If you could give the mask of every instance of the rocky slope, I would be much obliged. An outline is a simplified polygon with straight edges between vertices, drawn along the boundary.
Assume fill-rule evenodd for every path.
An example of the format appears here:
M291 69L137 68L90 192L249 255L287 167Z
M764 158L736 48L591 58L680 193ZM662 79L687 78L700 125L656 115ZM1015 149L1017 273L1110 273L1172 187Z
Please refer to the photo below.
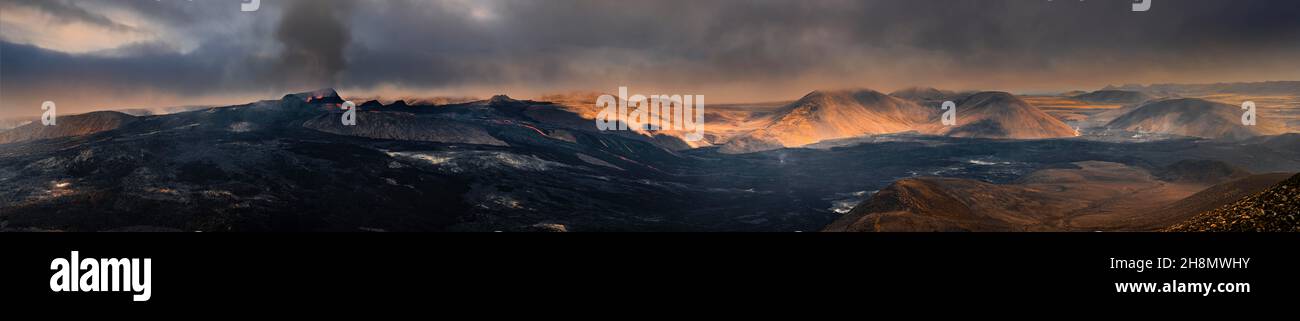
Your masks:
M713 179L719 172L751 170L757 165L685 157L653 142L625 137L636 133L593 131L567 128L560 113L537 114L557 108L550 104L497 97L491 100L443 106L412 106L402 111L360 111L356 127L341 127L337 93L318 91L248 104L139 118L130 125L97 134L0 145L0 231L539 231L698 231L721 230L745 231L804 230L826 224L828 214L787 215L808 203L790 200L797 195L774 195L750 190L757 186L734 179ZM772 211L729 210L735 204Z
M1268 174L1251 175L1218 184L1140 217L1133 218L1134 225L1141 230L1159 230L1184 222L1201 213L1207 212L1263 191L1295 175L1290 173L1272 173Z
M1296 175L1287 180L1258 193L1210 211L1199 214L1185 222L1170 227L1167 231L1182 232L1300 232L1300 175Z
M418 116L413 114L394 112L358 112L357 126L343 126L339 115L331 114L318 116L305 122L304 127L333 134L380 139L397 140L505 146L506 143L493 137L482 127L452 120Z
M102 111L76 115L60 116L56 118L56 123L52 126L46 126L38 121L27 124L13 129L0 132L0 144L5 144L64 137L87 135L116 129L136 121L136 117L123 113L111 111Z
M1027 175L1010 184L994 184L970 179L927 177L899 180L856 207L824 230L837 232L890 231L924 232L929 231L1057 231L1136 230L1151 229L1148 214L1205 188L1204 184L1164 182L1143 169L1110 162L1077 162L1070 168L1044 169Z

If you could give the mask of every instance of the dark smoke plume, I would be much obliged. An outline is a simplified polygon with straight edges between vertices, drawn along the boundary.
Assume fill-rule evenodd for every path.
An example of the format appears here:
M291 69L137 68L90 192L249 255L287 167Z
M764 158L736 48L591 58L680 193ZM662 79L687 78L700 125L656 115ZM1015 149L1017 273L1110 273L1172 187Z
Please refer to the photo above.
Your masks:
M347 65L346 50L351 41L351 33L346 16L353 2L345 0L295 0L285 10L275 35L275 39L284 46L277 70L280 76L285 78L283 85L293 87L323 88L336 86Z

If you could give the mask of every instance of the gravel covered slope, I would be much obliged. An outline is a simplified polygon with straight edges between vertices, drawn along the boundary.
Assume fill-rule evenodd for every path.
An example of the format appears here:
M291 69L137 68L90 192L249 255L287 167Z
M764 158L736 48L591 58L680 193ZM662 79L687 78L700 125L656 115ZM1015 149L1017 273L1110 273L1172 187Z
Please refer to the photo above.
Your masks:
M1211 211L1197 215L1186 222L1173 226L1167 230L1178 232L1300 232L1300 174L1265 191Z

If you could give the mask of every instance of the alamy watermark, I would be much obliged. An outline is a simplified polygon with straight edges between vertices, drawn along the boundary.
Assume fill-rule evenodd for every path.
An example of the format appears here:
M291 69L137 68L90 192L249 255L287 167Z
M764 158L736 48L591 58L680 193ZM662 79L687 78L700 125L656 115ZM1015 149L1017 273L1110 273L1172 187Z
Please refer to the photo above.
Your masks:
M1150 10L1152 5L1152 0L1130 0L1132 3L1131 10L1134 12L1145 12ZM1079 2L1083 2L1086 0L1076 0ZM1051 2L1054 0L1049 0L1047 1Z
M1136 0L1132 5L1132 11L1137 12L1145 12L1150 10L1152 5L1152 0Z
M341 120L343 126L357 126L357 120L356 113L357 107L354 102L350 101L345 101L340 108L344 110Z
M957 125L957 105L952 101L946 101L941 105L941 110L944 110L943 115L942 113L941 121L944 126L953 126Z
M1247 101L1243 103L1241 108L1245 111L1241 118L1242 124L1245 126L1257 126L1257 121L1256 106L1253 101Z
M630 130L629 123L643 125L644 129L652 131L663 130L688 131L684 138L687 142L696 142L704 139L704 95L647 95L636 94L629 97L627 86L621 86L618 91L620 96L604 95L597 98L596 106L601 109L595 120L597 129L601 131Z
M41 109L43 110L41 120L43 126L56 126L56 104L51 101L46 101L42 103Z
M50 290L57 293L64 292L125 292L134 293L131 298L137 302L148 301L151 297L151 258L124 258L98 259L87 257L81 259L79 251L71 251L69 258L56 258L51 261L49 270L54 271L49 281Z
M260 6L261 0L238 0L240 4L240 11L245 12L254 12L259 10ZM160 2L164 0L154 0ZM192 2L195 0L186 0Z

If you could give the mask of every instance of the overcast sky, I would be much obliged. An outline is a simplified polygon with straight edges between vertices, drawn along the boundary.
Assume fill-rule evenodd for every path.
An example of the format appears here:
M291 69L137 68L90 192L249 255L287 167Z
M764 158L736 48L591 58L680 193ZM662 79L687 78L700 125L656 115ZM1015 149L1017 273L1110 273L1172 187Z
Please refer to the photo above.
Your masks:
M0 116L39 114L41 101L56 101L62 113L102 109L238 103L322 87L336 87L346 96L486 96L502 92L522 99L566 91L615 91L619 85L644 94L704 94L713 102L794 100L811 90L861 87L887 91L909 86L1037 92L1097 89L1111 83L1195 83L1300 79L1300 7L1292 0L1155 0L1150 12L1131 12L1129 0L884 0L876 1L790 0L681 1L461 0L263 0L258 12L240 12L238 0L0 0Z

